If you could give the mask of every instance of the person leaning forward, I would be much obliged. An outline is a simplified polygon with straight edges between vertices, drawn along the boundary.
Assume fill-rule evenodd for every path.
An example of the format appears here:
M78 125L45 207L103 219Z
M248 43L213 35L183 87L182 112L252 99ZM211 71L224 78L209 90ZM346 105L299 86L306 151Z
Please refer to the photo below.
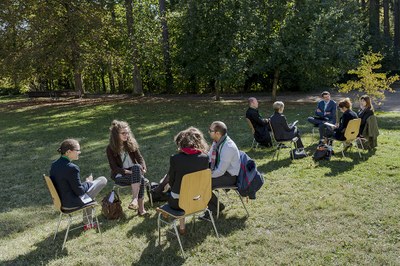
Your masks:
M215 121L210 125L209 132L210 137L213 141L211 148L208 153L210 160L210 167L212 171L212 189L227 186L235 186L240 167L240 156L239 151L235 143L227 134L227 126L222 121ZM217 209L218 200L214 193L207 207L214 213L216 213ZM221 212L225 207L222 203L220 207Z

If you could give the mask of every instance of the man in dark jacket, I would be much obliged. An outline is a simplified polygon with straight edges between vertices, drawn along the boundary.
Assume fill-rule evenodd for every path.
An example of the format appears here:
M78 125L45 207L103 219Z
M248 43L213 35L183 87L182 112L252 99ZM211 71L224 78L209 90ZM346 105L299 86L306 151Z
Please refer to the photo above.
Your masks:
M246 112L246 118L248 118L251 122L253 126L254 130L254 138L260 145L264 147L268 147L272 146L272 142L268 126L268 119L265 119L260 116L258 109L258 102L256 98L252 97L251 96L248 100L249 106L248 110Z

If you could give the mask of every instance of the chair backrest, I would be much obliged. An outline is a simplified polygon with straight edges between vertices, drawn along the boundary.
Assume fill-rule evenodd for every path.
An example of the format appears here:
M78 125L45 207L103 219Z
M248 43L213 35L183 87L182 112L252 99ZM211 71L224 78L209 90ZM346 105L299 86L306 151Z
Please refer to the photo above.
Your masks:
M253 126L250 120L251 119L246 118L246 120L250 129L251 129L253 136L255 132L255 131Z
M52 198L55 209L61 211L61 201L57 191L50 177L45 175L43 175L44 178L50 193Z
M349 121L344 134L346 141L352 141L356 139L359 132L361 121L360 117Z
M272 139L275 143L279 142L278 141L277 142L275 136L271 121L271 119L269 119L268 121L271 131L271 135Z
M212 170L208 169L203 170L184 175L182 181L180 190L179 201L179 207L184 210L186 214L190 214L206 209L209 202L211 198L212 189L211 182L211 171Z

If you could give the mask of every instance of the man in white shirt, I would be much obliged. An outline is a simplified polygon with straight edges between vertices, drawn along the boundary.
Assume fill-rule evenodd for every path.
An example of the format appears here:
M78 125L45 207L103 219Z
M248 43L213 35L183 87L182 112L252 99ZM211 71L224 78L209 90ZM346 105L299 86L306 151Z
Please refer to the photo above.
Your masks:
M213 142L209 153L210 163L210 167L212 171L212 188L228 186L236 186L236 180L240 170L240 156L238 148L234 142L227 134L227 127L222 121L214 121L209 128L209 134ZM213 194L208 206L213 213L216 213L218 201L217 197ZM224 210L224 205L221 204L220 210Z

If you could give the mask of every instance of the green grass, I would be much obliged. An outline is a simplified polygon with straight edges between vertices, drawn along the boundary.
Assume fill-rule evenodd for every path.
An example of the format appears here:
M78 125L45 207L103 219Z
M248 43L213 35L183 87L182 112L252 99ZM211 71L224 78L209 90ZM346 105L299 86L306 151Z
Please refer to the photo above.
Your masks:
M331 161L313 162L311 156L301 160L290 161L288 150L283 150L278 161L271 160L272 149L250 150L251 136L244 117L246 101L228 101L220 103L197 100L168 100L144 98L140 100L77 102L71 105L65 102L8 109L3 105L1 110L0 129L1 186L0 194L0 264L38 265L42 264L59 265L252 265L294 264L299 265L395 265L400 263L400 180L399 176L400 160L400 113L377 113L380 129L379 145L376 151L363 153L364 159L359 159L353 148L344 159L337 153ZM129 192L123 190L122 197L126 218L116 221L108 221L101 217L103 237L93 232L71 231L65 250L61 251L65 223L54 243L51 238L58 216L53 209L49 193L41 176L48 172L51 162L58 157L56 150L60 142L67 137L80 139L82 153L78 164L83 175L89 174L110 176L105 151L108 140L108 128L112 119L121 119L129 122L140 145L148 167L147 179L158 181L168 169L169 156L176 152L172 137L187 126L195 126L206 132L210 123L216 119L226 122L230 135L239 147L256 160L259 170L263 172L266 182L257 195L257 200L248 202L250 217L246 219L244 211L235 196L221 218L215 221L221 237L218 243L210 223L196 222L196 232L182 238L188 257L182 259L176 238L163 236L162 245L158 247L156 211L147 204L152 217L143 219L128 210ZM298 119L306 147L311 143L310 128L305 118L312 113L313 105L288 103L285 112L290 122ZM261 103L261 113L268 114L270 103ZM111 181L100 195L99 200L113 187ZM314 150L315 144L307 148L310 155ZM4 98L0 98L2 104L8 101Z

